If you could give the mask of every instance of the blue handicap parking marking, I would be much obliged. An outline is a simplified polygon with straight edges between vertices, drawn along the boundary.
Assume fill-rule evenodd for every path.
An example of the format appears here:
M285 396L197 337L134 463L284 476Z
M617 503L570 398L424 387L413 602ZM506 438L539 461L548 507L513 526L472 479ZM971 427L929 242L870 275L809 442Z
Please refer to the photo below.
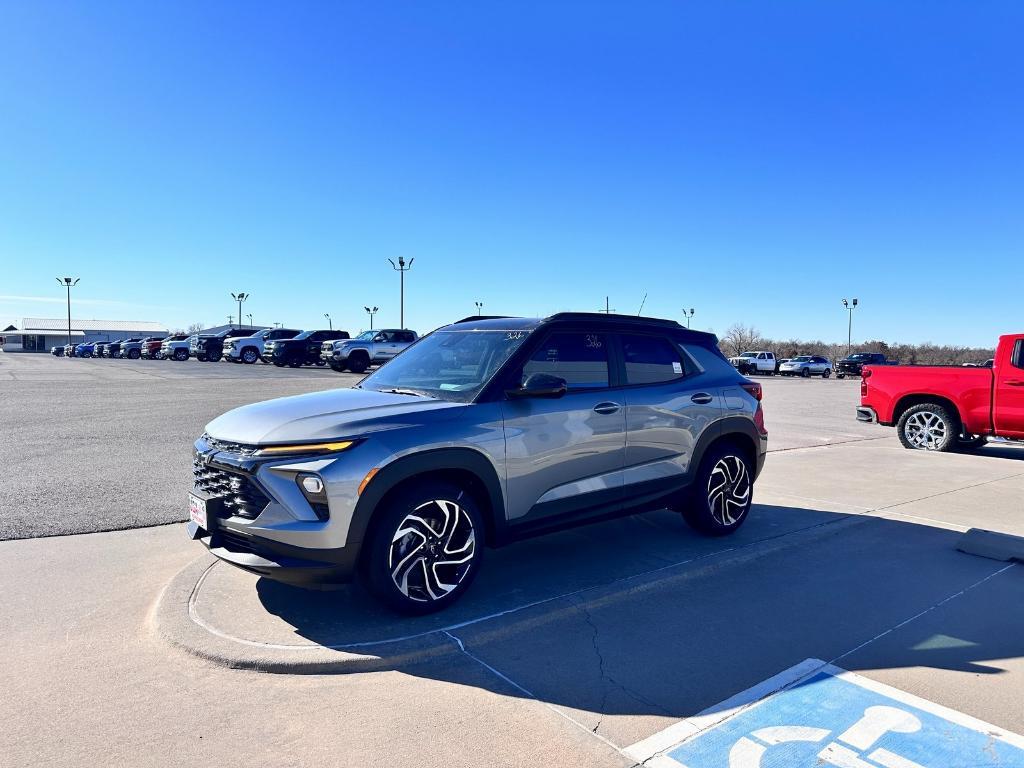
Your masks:
M956 712L831 666L824 669L723 720L718 724L663 752L658 765L679 765L688 768L746 768L812 766L835 766L839 768L949 768L964 766L1001 766L1024 768L1024 739Z

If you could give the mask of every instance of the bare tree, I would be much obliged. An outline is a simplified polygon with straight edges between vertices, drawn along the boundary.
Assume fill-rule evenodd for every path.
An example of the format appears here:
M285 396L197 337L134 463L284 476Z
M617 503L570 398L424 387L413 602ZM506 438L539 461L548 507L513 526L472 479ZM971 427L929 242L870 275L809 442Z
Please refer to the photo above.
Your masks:
M197 333L204 328L204 324L200 322L198 323L193 323L189 325L186 332L191 335Z
M755 327L737 323L730 326L721 341L728 356L737 356L745 351L749 351L763 346L767 344Z

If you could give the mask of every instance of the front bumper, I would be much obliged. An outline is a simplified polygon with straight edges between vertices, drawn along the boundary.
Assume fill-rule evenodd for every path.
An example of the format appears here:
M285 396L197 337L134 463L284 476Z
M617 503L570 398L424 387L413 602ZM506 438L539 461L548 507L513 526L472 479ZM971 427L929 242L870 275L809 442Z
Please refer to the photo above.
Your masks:
M877 414L875 410L868 406L858 406L856 409L856 419L861 422L870 423L879 423Z
M219 559L246 571L287 584L308 588L347 583L352 580L358 560L358 547L349 547L333 550L310 549L286 545L259 537L242 534L228 528L219 526L217 521L211 521L212 531L206 531L193 522L186 523L186 531L189 537L200 541Z

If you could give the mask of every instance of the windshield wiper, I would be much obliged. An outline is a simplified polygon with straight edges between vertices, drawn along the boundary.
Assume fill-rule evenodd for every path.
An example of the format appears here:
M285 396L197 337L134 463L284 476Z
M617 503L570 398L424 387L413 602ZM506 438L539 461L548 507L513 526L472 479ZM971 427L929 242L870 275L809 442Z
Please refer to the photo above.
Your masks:
M424 392L418 390L405 388L390 388L382 391L393 394L427 397L432 397Z

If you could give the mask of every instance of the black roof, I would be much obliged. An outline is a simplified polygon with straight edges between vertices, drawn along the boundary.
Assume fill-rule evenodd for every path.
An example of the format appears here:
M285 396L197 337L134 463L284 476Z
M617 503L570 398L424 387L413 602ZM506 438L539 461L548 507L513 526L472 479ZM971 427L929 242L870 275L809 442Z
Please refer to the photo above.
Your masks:
M456 321L447 327L457 326L466 330L526 330L531 331L542 326L557 324L570 324L583 323L603 326L647 328L656 327L684 334L695 339L704 339L717 342L717 338L712 334L706 332L688 329L674 320L641 316L598 312L561 312L542 318L529 318L498 316L469 316Z

